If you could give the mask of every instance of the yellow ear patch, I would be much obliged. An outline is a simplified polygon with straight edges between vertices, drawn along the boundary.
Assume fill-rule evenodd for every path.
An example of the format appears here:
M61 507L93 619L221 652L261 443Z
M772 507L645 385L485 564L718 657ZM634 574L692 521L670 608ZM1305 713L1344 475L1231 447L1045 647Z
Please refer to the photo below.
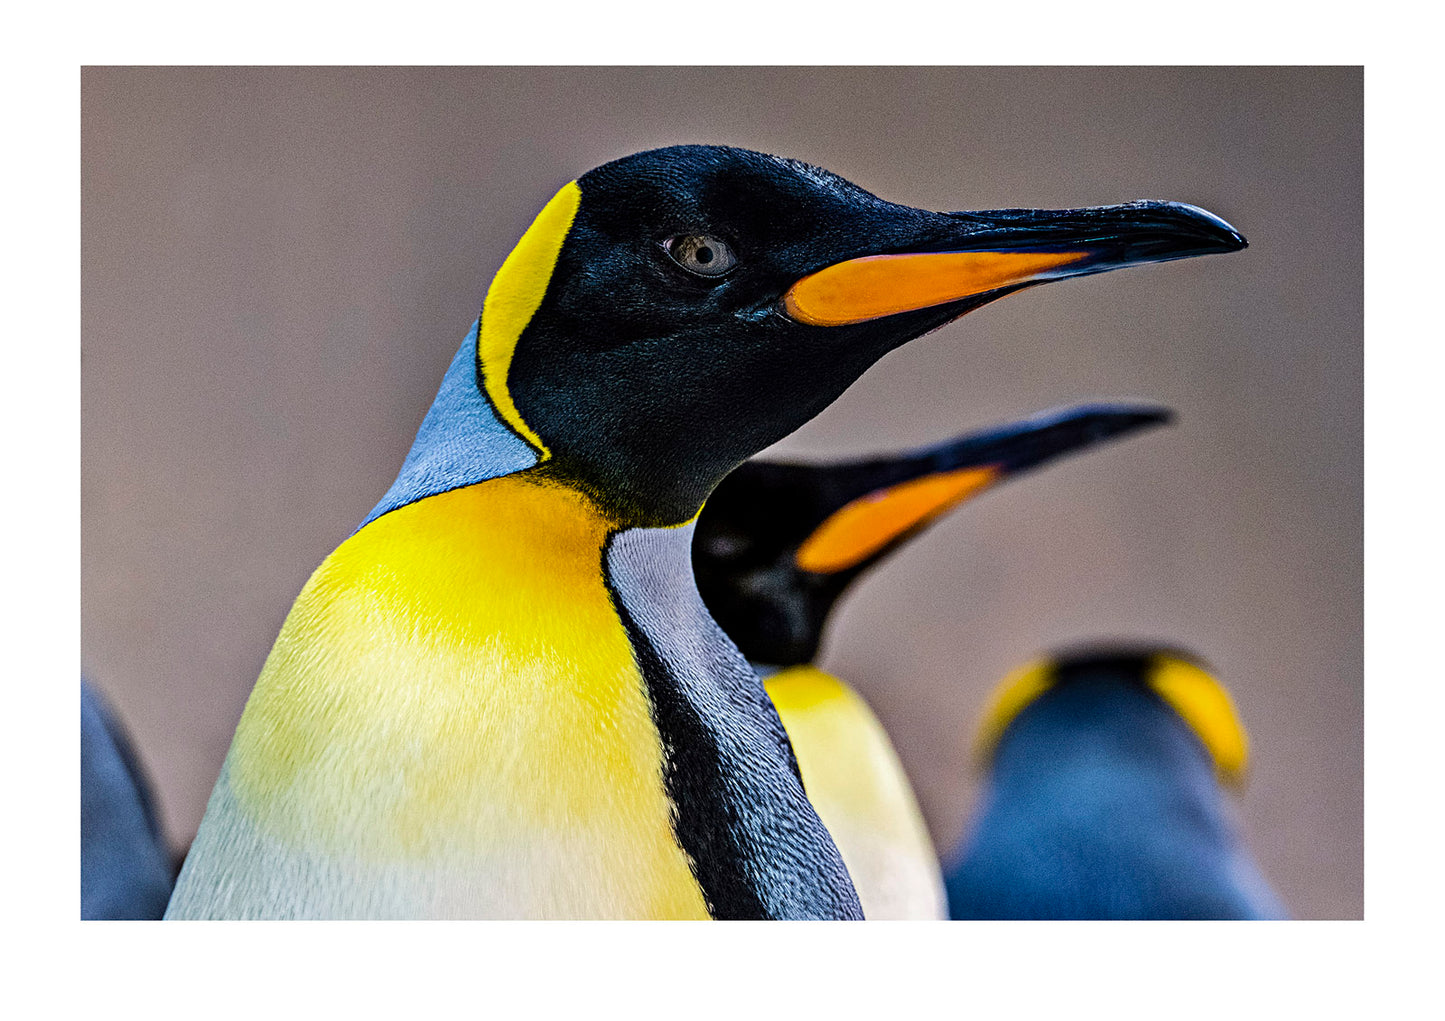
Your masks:
M512 399L506 380L518 340L542 301L566 237L580 207L581 193L575 180L562 188L544 207L496 273L484 301L477 352L488 397L506 424L537 450L543 460L549 453L544 443L521 416Z
M1222 781L1236 786L1243 782L1248 763L1248 738L1228 691L1201 666L1172 654L1160 653L1151 657L1146 682L1185 722L1205 746ZM1038 659L1008 674L992 692L973 744L977 761L987 764L1006 729L1021 712L1056 684L1057 664L1052 659Z
M1171 706L1196 734L1212 757L1221 780L1236 785L1242 783L1248 763L1248 738L1229 694L1219 682L1198 665L1170 655L1160 654L1154 658L1148 681L1153 690Z
M816 573L831 573L855 566L912 528L941 513L994 482L1001 474L995 467L963 469L930 475L871 493L852 501L830 515L805 541L795 555L795 563L800 569Z
M974 749L976 760L981 764L987 763L1004 732L1017 716L1055 683L1056 667L1052 660L1040 659L1029 663L1009 673L994 689L990 696L975 738Z

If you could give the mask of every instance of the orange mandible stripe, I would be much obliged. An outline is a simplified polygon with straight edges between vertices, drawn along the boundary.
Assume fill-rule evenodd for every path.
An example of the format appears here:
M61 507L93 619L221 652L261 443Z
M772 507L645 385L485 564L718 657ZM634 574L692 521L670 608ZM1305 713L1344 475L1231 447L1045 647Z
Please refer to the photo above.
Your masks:
M786 311L794 320L810 325L840 326L946 303L1030 280L1090 255L1086 249L1067 252L1008 252L996 251L925 253L871 256L841 262L803 278L791 287L782 300Z
M855 499L830 515L805 541L795 555L795 563L801 569L816 573L830 573L852 567L883 548L905 532L991 484L1002 473L994 467L960 469L912 480Z

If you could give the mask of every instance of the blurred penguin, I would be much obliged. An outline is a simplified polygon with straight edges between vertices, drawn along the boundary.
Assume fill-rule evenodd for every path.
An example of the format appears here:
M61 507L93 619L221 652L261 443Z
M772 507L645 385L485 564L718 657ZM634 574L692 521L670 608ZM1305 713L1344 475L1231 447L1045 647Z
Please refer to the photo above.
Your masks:
M1170 649L1099 646L1032 663L1010 674L993 693L979 731L976 751L988 776L975 817L946 872L950 913L955 919L1278 919L1287 914L1244 845L1229 794L1243 784L1249 743L1228 692L1195 656Z
M161 831L149 785L131 743L119 721L98 692L82 680L81 695L81 919L161 919L174 886L175 870Z

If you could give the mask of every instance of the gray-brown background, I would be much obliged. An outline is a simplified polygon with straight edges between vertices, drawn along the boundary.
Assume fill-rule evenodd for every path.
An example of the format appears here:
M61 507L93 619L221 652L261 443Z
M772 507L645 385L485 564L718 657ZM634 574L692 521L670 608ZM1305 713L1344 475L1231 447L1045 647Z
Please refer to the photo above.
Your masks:
M1151 197L1195 202L1227 218L1251 239L1248 251L1053 285L1004 300L887 357L825 413L775 449L823 458L902 447L1082 399L1153 398L1180 412L1177 426L1066 462L989 495L943 523L864 582L836 614L824 665L857 684L893 734L941 847L953 843L975 794L965 744L981 698L1002 672L1051 644L1105 636L1160 637L1204 653L1233 690L1254 742L1254 780L1240 803L1250 841L1293 912L1302 917L1359 917L1362 912L1362 76L1359 69L601 69L88 69L83 74L82 665L118 705L160 787L168 833L179 848L191 839L250 686L296 592L387 488L497 265L554 189L596 164L639 149L685 141L725 142L807 159L896 201L942 209L1087 205Z

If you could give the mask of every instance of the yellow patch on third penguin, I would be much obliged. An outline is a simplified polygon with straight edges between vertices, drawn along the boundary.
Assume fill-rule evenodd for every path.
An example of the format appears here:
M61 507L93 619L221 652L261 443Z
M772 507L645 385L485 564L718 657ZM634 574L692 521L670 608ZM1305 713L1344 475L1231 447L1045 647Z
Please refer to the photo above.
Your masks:
M1051 660L1041 659L1029 663L1011 672L998 684L990 695L974 741L974 754L979 764L985 764L990 760L999 741L1013 720L1055 683L1055 665Z
M1150 685L1184 720L1204 745L1214 762L1221 780L1237 785L1243 782L1248 762L1248 737L1229 694L1223 685L1197 664L1176 656L1162 654L1155 657L1147 680Z

